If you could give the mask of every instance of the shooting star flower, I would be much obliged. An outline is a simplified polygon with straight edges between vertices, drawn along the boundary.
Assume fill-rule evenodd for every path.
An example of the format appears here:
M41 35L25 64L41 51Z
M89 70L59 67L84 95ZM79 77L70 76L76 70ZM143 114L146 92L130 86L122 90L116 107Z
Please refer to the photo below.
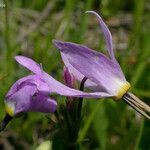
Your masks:
M35 112L39 112L48 113L53 112L56 110L57 104L55 100L49 97L49 89L47 84L37 75L31 75L24 77L15 82L8 92L5 98L5 105L6 115L4 119L1 124L1 130L3 130L13 117L14 117L22 113L33 111Z
M34 73L34 74L20 79L12 86L6 96L5 101L5 109L7 114L3 121L1 125L1 130L3 130L11 119L21 113L32 111L46 113L53 112L56 110L57 104L55 100L50 97L49 98L49 94L54 93L64 96L75 97L85 97L89 98L94 97L101 97L106 96L104 97L108 97L110 96L106 93L102 93L96 92L88 93L77 90L76 90L65 85L56 80L48 74L44 72L41 66L31 59L23 56L16 56L15 58L17 62L28 69ZM67 77L68 79L68 74Z
M87 87L97 92L102 93L100 92L105 93L107 94L115 100L117 101L122 99L141 114L150 119L150 118L144 111L150 112L150 107L144 103L135 96L129 92L128 92L131 86L129 82L127 82L121 69L119 64L116 59L114 54L112 40L112 36L108 28L101 18L96 12L92 11L87 11L87 13L90 13L95 15L103 32L109 57L99 52L93 50L83 45L81 45L69 42L65 42L54 40L53 42L56 47L60 50L61 54L63 60L65 65L69 70L75 77L77 79L80 81L85 77L88 79L85 84L85 87Z
M88 93L76 90L68 87L59 82L42 70L41 66L35 62L31 59L23 56L16 56L15 58L18 63L32 71L35 75L30 75L19 80L12 86L8 93L7 93L5 102L6 106L6 112L11 116L17 115L18 114L22 112L34 111L45 112L54 112L56 109L57 104L56 103L52 98L48 97L49 94L54 93L65 96L82 97L99 97L100 95L98 92ZM109 94L102 93L101 95L107 97L108 95Z
M34 111L47 113L52 112L54 112L56 109L57 104L56 101L49 97L49 90L48 86L39 76L35 75L29 75L29 76L19 79L11 88L7 94L6 96L5 103L6 104L5 107L7 113L11 116L16 116L16 115L21 113L24 112Z

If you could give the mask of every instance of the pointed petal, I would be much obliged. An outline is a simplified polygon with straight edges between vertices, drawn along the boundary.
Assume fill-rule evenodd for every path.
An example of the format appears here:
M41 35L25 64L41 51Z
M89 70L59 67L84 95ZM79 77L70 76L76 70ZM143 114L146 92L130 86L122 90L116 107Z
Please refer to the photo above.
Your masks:
M79 97L94 98L109 97L111 97L115 95L111 95L107 93L102 92L98 92L88 93L73 89L66 86L61 83L53 78L48 74L44 72L43 74L43 78L48 85L49 87L49 89L51 93L55 93L65 96Z
M68 42L66 42L54 41L55 46L63 53L68 60L71 65L82 74L92 81L104 88L108 90L110 93L114 85L113 83L111 87L111 83L114 81L111 79L115 78L115 80L126 81L120 67L117 66L120 64L113 63L115 62L111 60L104 55L98 52L92 50L85 46ZM109 87L108 85L109 83Z
M15 58L17 62L31 71L36 74L41 75L42 71L41 66L37 63L31 59L24 56L15 56Z
M41 76L39 77L44 80L48 85L49 89L49 92L54 92L58 94L66 96L83 97L91 98L91 97L95 98L106 97L110 97L115 95L112 95L102 92L87 93L76 90L75 90L64 85L53 78L45 72L41 70L40 66L34 61L32 59L21 56L19 56L16 58L19 63L35 73Z
M102 19L96 12L92 11L86 11L86 13L90 13L95 15L96 16L98 21L99 21L100 26L104 35L107 47L107 49L111 58L111 59L115 60L115 58L113 50L112 37L111 33L108 28L107 26Z

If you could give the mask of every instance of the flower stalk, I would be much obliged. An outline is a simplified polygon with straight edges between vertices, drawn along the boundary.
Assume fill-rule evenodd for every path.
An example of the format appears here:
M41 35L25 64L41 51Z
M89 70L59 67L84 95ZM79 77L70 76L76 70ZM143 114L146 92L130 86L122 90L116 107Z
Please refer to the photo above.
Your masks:
M62 140L64 147L64 149L68 149L75 150L79 149L79 145L78 140L77 142L79 132L82 119L81 114L82 111L83 97L75 98L77 97L69 97L69 100L67 96L66 99L66 106L62 105L60 106L59 113L57 113L57 117L59 121L59 128ZM84 77L81 82L80 87L80 91L84 91L84 86L87 79L88 78ZM72 78L69 78L71 74L70 75L69 71L65 77L66 81L70 80ZM68 85L69 87L69 84L65 84ZM69 108L68 106L69 103ZM67 83L69 82L65 82Z
M7 114L6 115L0 125L0 132L4 130L7 125L12 119L13 117Z

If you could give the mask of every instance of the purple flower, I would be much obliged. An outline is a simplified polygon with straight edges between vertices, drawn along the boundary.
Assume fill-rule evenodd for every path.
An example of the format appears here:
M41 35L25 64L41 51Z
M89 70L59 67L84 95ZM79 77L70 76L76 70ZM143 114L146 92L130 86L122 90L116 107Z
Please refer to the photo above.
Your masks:
M57 104L56 101L49 97L49 94L54 93L65 96L82 97L88 97L86 98L95 97L100 97L99 93L96 92L92 93L88 93L76 90L68 87L59 82L52 77L50 75L43 71L42 67L31 59L23 56L16 56L15 58L17 62L33 72L34 74L35 75L30 75L19 80L13 85L9 91L6 96L5 104L6 108L6 112L11 116L14 116L22 112L34 111L47 113L51 112L55 112ZM102 95L107 97L109 95L104 93L104 95Z
M11 88L7 94L6 97L5 101L6 111L10 116L14 116L20 113L25 112L33 111L40 112L48 113L50 112L54 112L56 109L57 104L56 101L49 97L49 89L47 84L37 75L29 75L29 76L19 79Z
M85 87L87 87L98 93L100 97L105 97L104 93L108 96L113 98L114 100L118 100L122 99L132 107L145 116L150 119L150 118L143 110L150 112L150 107L145 104L132 94L127 91L130 89L130 83L126 81L126 80L122 71L116 59L114 54L112 40L112 36L108 28L101 18L96 12L92 11L87 11L87 13L90 13L95 15L98 21L103 33L105 39L107 51L108 51L109 57L99 52L93 50L83 45L81 45L69 42L65 42L54 40L53 42L56 47L60 50L61 54L63 60L65 65L68 69L74 76L74 77L80 81L85 77L88 79L85 83Z
M110 97L114 97L115 99L119 99L129 90L130 86L130 85L126 80L118 63L115 58L113 50L112 41L112 37L110 32L106 25L101 18L97 13L92 11L88 11L88 13L92 13L92 14L96 15L97 18L102 29L106 42L107 49L109 54L109 57L108 57L101 53L93 50L85 46L68 42L63 42L54 40L54 43L56 47L60 50L62 58L66 66L69 70L76 78L77 79L81 81L82 80L84 76L88 78L87 83L86 81L85 86L91 89L100 93L103 92L107 93Z

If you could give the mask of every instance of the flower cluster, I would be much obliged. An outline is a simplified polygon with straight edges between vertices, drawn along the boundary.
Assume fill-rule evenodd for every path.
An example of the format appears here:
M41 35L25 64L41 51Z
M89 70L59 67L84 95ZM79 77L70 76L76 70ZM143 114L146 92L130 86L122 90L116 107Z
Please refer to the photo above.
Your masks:
M128 92L131 86L129 82L127 82L119 64L116 59L114 54L112 40L112 36L108 28L101 18L96 12L92 11L87 11L87 13L90 13L96 16L103 33L105 39L107 51L108 51L109 57L99 52L93 50L85 46L69 42L64 42L56 40L53 40L54 45L60 50L61 56L63 61L65 65L64 71L65 85L55 79L43 70L42 66L37 63L31 59L23 56L16 56L15 58L18 63L30 70L33 74L22 78L17 81L10 89L6 96L5 102L6 110L7 115L13 117L21 113L32 111L47 113L56 111L57 106L57 102L51 96L52 92L63 96L67 96L69 101L75 100L72 97L85 98L105 98L110 97L117 101L122 99L123 100L140 113L144 115L145 117L150 118L144 111L150 112L150 107L145 104L132 94ZM77 80L81 82L86 78L84 86L92 90L92 92L82 92L84 91L74 89L74 81Z

